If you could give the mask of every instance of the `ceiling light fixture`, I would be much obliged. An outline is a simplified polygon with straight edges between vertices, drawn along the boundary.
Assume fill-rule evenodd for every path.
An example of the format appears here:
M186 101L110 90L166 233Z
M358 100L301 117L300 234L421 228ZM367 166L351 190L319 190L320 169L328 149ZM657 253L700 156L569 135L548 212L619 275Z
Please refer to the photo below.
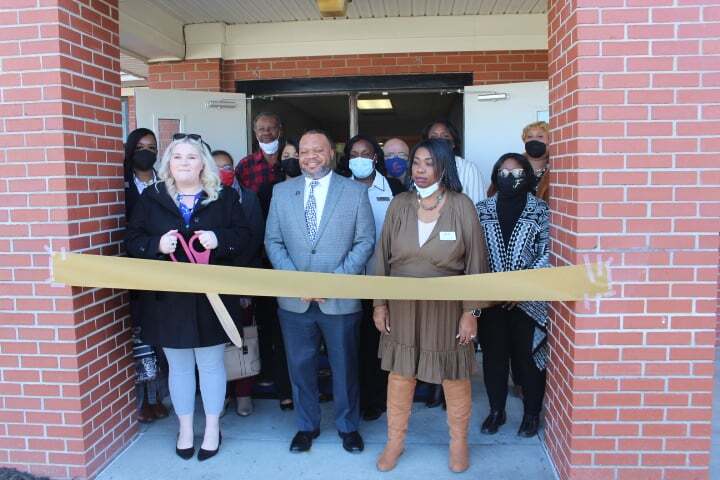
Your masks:
M351 0L316 0L320 14L324 17L342 17L346 16L347 8Z
M360 110L389 110L393 109L393 106L391 100L387 98L382 99L359 99L357 102L357 108Z

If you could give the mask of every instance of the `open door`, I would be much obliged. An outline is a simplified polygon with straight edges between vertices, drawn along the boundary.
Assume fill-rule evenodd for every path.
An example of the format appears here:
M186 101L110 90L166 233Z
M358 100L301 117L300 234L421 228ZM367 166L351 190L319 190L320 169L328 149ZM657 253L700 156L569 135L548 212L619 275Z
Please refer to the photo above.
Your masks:
M464 87L464 152L465 158L474 162L479 166L484 177L489 183L492 167L502 154L509 152L523 153L524 149L521 137L523 127L530 123L541 120L548 121L549 103L548 81L470 86Z
M137 126L151 129L157 136L160 156L172 139L172 135L179 132L200 134L213 150L220 149L228 151L237 162L247 154L246 113L245 95L236 93L206 92L170 90L136 89L136 110Z

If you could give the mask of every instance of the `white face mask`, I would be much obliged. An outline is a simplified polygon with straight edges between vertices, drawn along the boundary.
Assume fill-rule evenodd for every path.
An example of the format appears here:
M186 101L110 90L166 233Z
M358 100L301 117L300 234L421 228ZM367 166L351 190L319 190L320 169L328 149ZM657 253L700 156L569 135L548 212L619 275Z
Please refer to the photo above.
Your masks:
M276 139L271 142L267 143L260 142L258 139L259 146L266 155L273 155L278 152L279 146L279 139Z
M362 179L367 178L373 173L374 169L374 160L370 158L360 157L356 157L349 160L349 167L353 174L355 178Z
M415 185L418 195L423 199L427 198L434 194L439 188L440 182L437 182L427 187L422 187Z

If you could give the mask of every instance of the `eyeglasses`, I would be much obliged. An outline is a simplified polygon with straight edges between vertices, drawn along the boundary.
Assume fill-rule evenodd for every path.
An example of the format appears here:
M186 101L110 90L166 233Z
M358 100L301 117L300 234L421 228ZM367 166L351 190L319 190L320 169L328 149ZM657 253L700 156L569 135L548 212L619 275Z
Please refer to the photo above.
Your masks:
M516 179L521 178L525 176L525 172L523 168L508 169L502 168L504 169L498 169L498 173L500 177L505 178L511 175Z
M198 141L202 141L202 139L201 135L197 134L177 133L175 134L174 134L172 138L174 141L177 140L181 140L187 138L191 140Z

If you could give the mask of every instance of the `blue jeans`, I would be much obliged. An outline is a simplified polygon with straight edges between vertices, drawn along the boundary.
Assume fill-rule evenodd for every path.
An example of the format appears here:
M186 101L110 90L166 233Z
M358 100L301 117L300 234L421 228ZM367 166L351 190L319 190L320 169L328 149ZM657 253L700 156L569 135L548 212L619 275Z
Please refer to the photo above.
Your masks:
M172 403L177 415L186 415L194 413L196 387L195 372L196 364L199 372L200 388L204 409L206 415L219 415L223 409L226 390L226 372L224 364L224 354L225 344L220 344L215 346L183 349L163 348L168 361L169 369L169 386Z

